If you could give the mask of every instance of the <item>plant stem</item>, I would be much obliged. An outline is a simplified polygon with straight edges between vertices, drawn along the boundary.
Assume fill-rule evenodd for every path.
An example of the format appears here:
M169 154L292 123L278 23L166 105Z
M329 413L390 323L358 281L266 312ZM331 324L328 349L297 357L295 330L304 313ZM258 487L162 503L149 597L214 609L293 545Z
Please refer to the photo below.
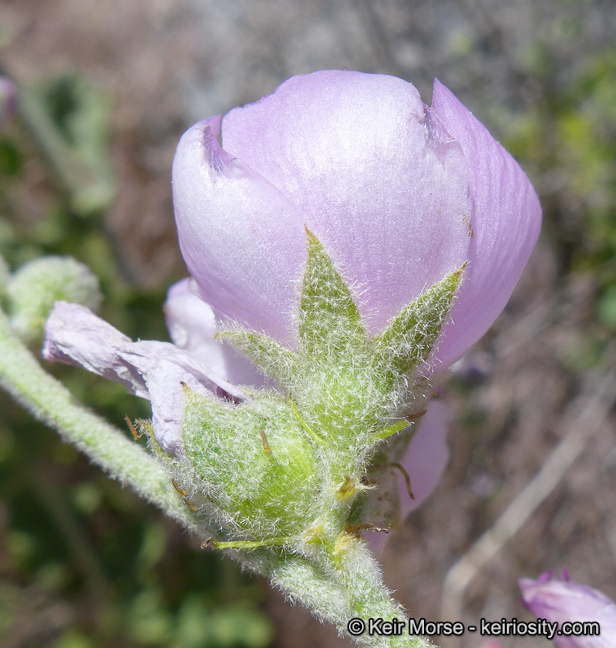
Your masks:
M344 548L339 545L337 553L333 556L324 548L323 552L308 557L282 551L265 549L244 553L244 564L268 577L291 601L300 603L309 609L317 619L333 624L341 635L349 636L362 648L434 648L433 644L422 637L409 635L407 618L403 610L391 597L390 593L383 584L379 565L363 541L348 534L344 539ZM402 628L398 636L382 636L377 633L368 634L369 619L380 619L387 621L399 620ZM352 619L361 619L365 624L366 632L358 636L351 636L347 629Z
M354 617L362 619L369 629L370 619L396 620L400 622L401 633L386 637L375 633L372 637L367 633L356 639L360 645L388 648L433 648L433 644L422 637L409 634L407 617L401 606L393 600L389 591L383 584L380 566L368 548L366 542L353 535L344 534L340 537L333 559L339 579L350 600L350 606Z
M199 520L187 506L181 494L172 486L170 476L154 458L116 429L78 403L64 386L44 371L32 354L12 331L7 316L0 309L0 383L9 393L38 419L57 429L64 440L73 444L122 484L132 487L141 497L154 504L183 525L203 536L206 531L203 520ZM370 619L398 620L404 624L402 632L394 636L366 633L352 638L364 648L429 648L432 644L420 637L409 635L404 611L392 598L383 584L379 566L363 541L351 534L341 532L336 543L333 539L309 555L303 555L280 548L240 549L236 557L248 568L268 576L288 597L307 606L318 619L333 623L341 634L348 634L349 620L356 618L363 620L368 628ZM332 526L339 529L343 520Z
M61 383L45 372L32 354L12 331L6 314L0 309L0 383L12 396L38 419L57 430L65 441L73 444L120 483L131 487L142 497L159 508L186 527L194 530L197 525L196 518L187 507L179 493L172 487L170 477L154 458L138 445L126 438L121 431L106 422L75 401L72 395Z

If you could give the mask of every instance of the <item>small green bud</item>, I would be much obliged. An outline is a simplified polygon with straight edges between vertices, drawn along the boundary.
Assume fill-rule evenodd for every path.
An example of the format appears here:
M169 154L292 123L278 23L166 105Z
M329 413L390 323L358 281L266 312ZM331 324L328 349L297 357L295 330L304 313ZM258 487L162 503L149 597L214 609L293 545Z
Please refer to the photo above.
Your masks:
M54 257L50 256L37 259L24 265L10 278L7 288L8 304L11 326L17 335L25 341L30 342L42 337L45 321L54 303L61 300L81 304L93 310L97 309L101 299L97 277L85 265L69 257Z

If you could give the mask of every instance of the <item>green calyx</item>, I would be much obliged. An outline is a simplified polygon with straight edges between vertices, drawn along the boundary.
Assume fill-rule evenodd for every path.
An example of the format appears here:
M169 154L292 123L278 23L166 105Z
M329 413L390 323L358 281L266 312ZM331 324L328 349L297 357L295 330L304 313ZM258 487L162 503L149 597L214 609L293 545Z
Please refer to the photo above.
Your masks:
M277 382L281 390L257 391L252 399L237 405L213 397L205 398L187 390L183 436L185 455L174 461L174 477L191 506L204 515L215 518L224 532L217 545L231 548L286 544L301 552L314 544L334 547L344 529L365 527L366 497L357 497L376 487L368 475L370 463L393 461L382 442L395 434L400 441L391 448L406 446L412 432L397 434L414 424L411 417L424 409L429 384L416 372L427 360L450 309L464 268L451 272L393 318L385 330L375 338L367 336L352 292L317 238L307 230L308 257L299 304L298 350L291 350L265 335L237 328L221 332L219 336L253 360L265 375Z
M245 539L300 536L307 519L313 516L314 493L319 489L318 471L313 442L299 424L287 399L274 394L261 394L241 405L234 405L217 399L203 397L187 389L183 436L185 456L175 461L176 480L193 507L217 518L221 526L232 530L232 538Z
M462 276L463 267L451 273L434 285L392 319L385 330L375 338L367 336L351 292L323 247L313 234L307 231L308 260L301 292L299 314L299 350L292 351L265 335L238 329L224 331L219 335L254 361L268 377L273 378L295 403L302 418L332 447L365 446L386 437L385 429L399 430L401 412L418 393L413 384L415 371L427 360L449 311Z

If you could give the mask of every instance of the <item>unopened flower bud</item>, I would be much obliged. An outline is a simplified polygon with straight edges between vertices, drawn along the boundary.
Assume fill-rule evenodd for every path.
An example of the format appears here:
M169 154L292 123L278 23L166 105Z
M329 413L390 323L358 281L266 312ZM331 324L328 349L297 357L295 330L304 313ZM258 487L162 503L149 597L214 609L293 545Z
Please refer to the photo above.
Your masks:
M21 267L9 281L7 291L12 329L25 341L32 341L42 336L46 318L56 301L65 300L84 305L93 310L97 309L101 299L97 277L85 265L69 257L43 257L30 262Z

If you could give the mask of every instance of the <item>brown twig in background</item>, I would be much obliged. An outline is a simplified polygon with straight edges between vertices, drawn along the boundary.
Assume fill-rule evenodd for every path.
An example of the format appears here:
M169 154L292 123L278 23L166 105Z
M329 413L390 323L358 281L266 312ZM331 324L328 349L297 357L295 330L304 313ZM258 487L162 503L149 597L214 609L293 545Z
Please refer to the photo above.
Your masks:
M563 419L567 422L565 436L537 474L508 507L495 524L478 539L471 548L449 571L445 580L441 608L441 619L454 620L462 618L465 593L472 582L489 561L501 551L507 542L511 540L552 492L587 446L588 441L604 426L610 411L616 401L616 370L587 381L587 387L565 412Z

